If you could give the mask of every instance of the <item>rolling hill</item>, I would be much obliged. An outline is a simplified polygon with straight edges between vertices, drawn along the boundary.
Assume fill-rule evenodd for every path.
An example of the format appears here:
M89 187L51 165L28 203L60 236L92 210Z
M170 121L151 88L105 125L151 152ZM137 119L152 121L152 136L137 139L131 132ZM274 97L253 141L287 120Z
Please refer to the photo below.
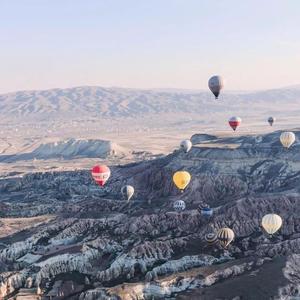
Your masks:
M19 121L34 120L73 119L108 117L126 118L131 117L138 118L150 114L158 115L171 113L180 114L184 113L208 115L212 113L235 113L247 110L249 114L265 112L282 114L287 111L294 115L300 113L300 87L297 86L293 87L254 92L226 92L221 96L219 101L215 101L212 95L208 92L199 91L173 90L145 90L114 88L91 87L87 86L62 89L55 89L39 91L21 91L14 93L0 95L0 115L2 120Z

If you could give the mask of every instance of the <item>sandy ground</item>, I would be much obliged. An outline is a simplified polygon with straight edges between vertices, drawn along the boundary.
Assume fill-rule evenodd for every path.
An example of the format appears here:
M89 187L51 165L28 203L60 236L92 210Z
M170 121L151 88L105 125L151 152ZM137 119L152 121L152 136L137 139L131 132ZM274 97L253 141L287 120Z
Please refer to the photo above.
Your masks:
M11 235L20 231L28 229L42 224L50 221L56 217L54 216L49 215L45 215L43 216L34 217L26 218L0 218L0 238L7 237L5 236Z
M242 125L234 133L225 119L216 117L203 122L203 116L191 115L177 117L166 115L168 116L150 117L146 117L143 119L112 119L77 121L56 121L52 123L32 123L0 125L0 158L6 155L16 155L31 152L41 144L46 143L64 140L71 138L84 139L99 139L112 141L131 151L145 151L153 153L154 155L170 153L179 146L181 140L188 139L195 133L205 133L220 136L229 136L249 135L265 133L269 133L278 130L292 129L299 126L297 118L282 119L277 121L272 128L262 117L243 119ZM67 170L89 168L95 163L101 162L101 160L94 159L52 160L46 160L20 161L13 163L8 163L0 162L0 175L9 172L31 172L53 170ZM111 164L127 163L132 161L132 158L125 158L120 161L105 162Z

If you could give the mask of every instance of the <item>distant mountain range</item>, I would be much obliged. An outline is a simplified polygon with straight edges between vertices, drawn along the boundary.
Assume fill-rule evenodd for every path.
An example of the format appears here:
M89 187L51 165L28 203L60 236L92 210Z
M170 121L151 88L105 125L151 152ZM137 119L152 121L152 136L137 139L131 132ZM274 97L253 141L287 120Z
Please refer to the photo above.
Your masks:
M255 113L255 111L282 112L287 110L299 114L300 110L300 86L296 86L285 88L262 91L250 92L225 92L221 95L220 100L215 100L210 92L200 91L176 90L168 89L146 90L114 88L91 87L87 86L62 89L56 89L37 91L22 91L0 95L0 116L2 120L9 119L10 121L23 119L44 120L56 118L62 119L69 118L85 118L114 117L142 117L146 114L178 113L204 114L213 112L217 113L226 111L236 113L240 111L251 110Z

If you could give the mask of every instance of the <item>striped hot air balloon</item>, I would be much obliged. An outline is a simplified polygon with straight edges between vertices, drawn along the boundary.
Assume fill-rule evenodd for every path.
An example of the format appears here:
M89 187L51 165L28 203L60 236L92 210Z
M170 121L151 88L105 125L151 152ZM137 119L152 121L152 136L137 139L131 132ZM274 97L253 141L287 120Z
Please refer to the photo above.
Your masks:
M209 233L205 234L205 238L204 236L206 242L211 245L211 244L215 244L218 240L217 234L213 233Z
M178 200L174 202L173 206L176 211L181 211L185 210L186 206L185 202L182 200Z
M294 143L296 138L294 133L292 132L282 132L280 136L280 140L283 146L287 149Z
M111 174L110 169L105 165L97 165L92 168L91 173L93 178L99 186L104 186L104 185L109 178Z
M234 117L236 116L232 117L231 117L228 122L231 128L235 131L240 124L241 124L242 120L240 117Z
M233 230L232 230L229 228L224 228L220 229L217 235L218 239L220 244L225 248L233 241L235 235L234 234Z

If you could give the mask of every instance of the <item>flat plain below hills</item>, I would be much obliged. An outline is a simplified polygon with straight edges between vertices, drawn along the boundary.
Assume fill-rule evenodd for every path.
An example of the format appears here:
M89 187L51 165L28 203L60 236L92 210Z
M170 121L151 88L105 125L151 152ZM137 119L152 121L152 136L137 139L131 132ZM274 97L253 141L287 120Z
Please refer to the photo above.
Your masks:
M168 90L147 90L93 87L79 87L64 89L56 89L41 91L23 91L0 95L0 173L15 172L31 172L47 170L70 170L78 168L90 168L94 163L101 162L111 164L122 164L155 156L169 153L177 149L181 140L190 138L194 133L207 133L222 137L259 134L299 127L300 86L286 88L252 92L224 92L216 102L210 92L202 91ZM11 160L7 160L5 156L14 155L21 156L35 151L42 144L67 141L71 139L89 139L109 141L125 149L128 153L137 152L135 156L129 155L102 157L73 156L67 159L55 157ZM242 117L242 125L234 133L230 128L227 121L233 115ZM269 126L266 120L271 115L277 119L273 127Z

